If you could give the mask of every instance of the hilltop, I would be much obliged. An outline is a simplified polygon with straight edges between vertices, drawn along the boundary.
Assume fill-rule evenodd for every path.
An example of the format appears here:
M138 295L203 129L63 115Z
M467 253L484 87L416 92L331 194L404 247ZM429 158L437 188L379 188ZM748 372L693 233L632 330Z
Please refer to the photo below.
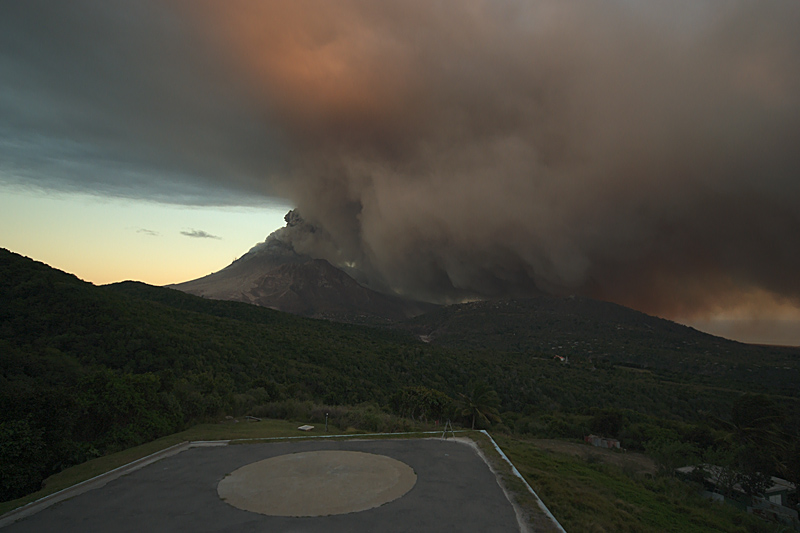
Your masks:
M198 279L167 286L181 291L211 299L243 302L313 318L321 318L350 323L385 324L414 316L438 307L432 304L405 299L392 295L381 293L363 286L347 273L323 259L316 259L296 252L292 245L281 240L281 232L297 230L305 223L291 211L286 217L288 226L272 234L264 241L223 269Z
M391 326L371 327L307 318L239 302L213 300L132 281L99 287L27 258L0 249L0 415L2 499L8 499L37 489L44 478L74 464L175 432L197 422L247 414L289 416L294 412L351 408L367 409L360 423L373 430L390 430L382 414L428 419L443 417L470 424L457 402L481 384L498 393L500 421L493 426L496 430L549 438L579 438L602 427L631 449L644 450L651 442L667 440L704 448L724 444L732 408L745 392L763 395L768 403L778 406L785 434L795 434L800 424L800 394L795 386L770 383L773 364L785 365L789 376L798 363L797 351L769 351L718 339L629 310L589 301L533 300L476 303L440 309ZM735 381L728 372L700 375L669 365L677 353L691 361L724 362L747 378ZM554 353L569 355L569 364L553 360ZM755 353L771 358L768 365L752 359ZM731 352L708 353L716 345Z

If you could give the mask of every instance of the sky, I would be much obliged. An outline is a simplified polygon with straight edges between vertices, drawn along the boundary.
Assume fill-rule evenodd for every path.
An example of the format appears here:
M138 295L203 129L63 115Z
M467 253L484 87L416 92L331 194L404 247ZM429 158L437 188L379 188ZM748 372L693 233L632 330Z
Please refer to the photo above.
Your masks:
M307 225L281 234L297 251L361 270L372 287L437 302L541 294L577 294L610 301L748 342L800 345L800 41L800 4L783 0L579 0L341 1L199 0L28 0L0 5L0 245L99 284L130 278L160 285L192 279L224 267L280 226L286 210L297 207Z
M0 188L0 246L51 265L98 285L128 280L142 281L155 285L165 285L195 279L220 270L245 253L256 243L264 240L268 234L284 225L284 216L288 208L277 204L260 207L200 206L177 205L139 199L135 200L82 193L46 192L7 186Z

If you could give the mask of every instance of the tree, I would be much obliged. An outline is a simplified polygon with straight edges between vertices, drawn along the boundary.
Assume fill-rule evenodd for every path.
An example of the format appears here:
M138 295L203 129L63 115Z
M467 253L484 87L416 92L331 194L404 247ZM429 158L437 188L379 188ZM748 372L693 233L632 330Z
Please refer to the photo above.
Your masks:
M763 394L744 394L737 399L732 406L730 427L737 445L752 445L767 448L778 448L782 443L780 436L779 425L783 418L778 406Z
M696 463L698 452L697 448L692 444L669 439L659 438L648 442L646 446L647 454L657 463L659 474L669 476L674 476L677 468Z
M763 495L766 490L772 486L772 480L769 471L774 466L769 455L764 453L755 445L744 445L737 452L738 469L740 473L739 482L742 489L748 496Z
M466 393L459 393L458 402L458 407L459 411L462 416L471 417L471 426L474 430L476 419L484 424L489 425L493 422L500 422L501 420L498 410L500 403L498 394L487 385L483 383L471 383Z
M780 430L780 424L783 418L779 407L763 394L744 394L735 401L731 409L730 438L736 458L736 465L740 474L739 482L744 492L750 496L762 494L771 484L771 472L775 470L780 461L780 457L787 444Z
M725 448L719 447L707 450L704 454L705 465L700 465L704 470L707 469L709 474L712 479L716 478L715 483L717 492L727 497L731 497L736 492L734 488L740 480L740 474L737 469L736 456L735 451Z
M619 436L624 424L624 420L622 415L620 412L613 410L603 410L596 414L590 422L590 426L592 431L602 436L615 438Z
M393 396L392 401L395 410L402 416L406 416L414 419L418 418L427 422L428 418L439 419L452 412L452 399L448 396L440 391L420 386L407 387L398 392Z
M43 438L44 431L32 424L27 420L13 420L0 423L0 501L5 501L19 497L38 489L44 476L46 457L45 445Z
M785 457L782 463L782 473L785 478L796 485L800 487L800 437L795 436L790 438L790 442L785 449Z

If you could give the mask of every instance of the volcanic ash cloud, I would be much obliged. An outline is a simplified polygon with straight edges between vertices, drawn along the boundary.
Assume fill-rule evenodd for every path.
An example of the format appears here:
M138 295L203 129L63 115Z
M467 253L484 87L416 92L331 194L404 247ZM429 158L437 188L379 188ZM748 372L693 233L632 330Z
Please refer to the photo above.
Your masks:
M577 293L608 299L664 315L706 312L755 292L796 304L800 298L800 139L800 3L783 1L677 2L665 8L646 2L551 1L382 2L309 0L297 2L237 2L194 4L193 15L227 54L266 118L279 125L289 147L290 171L272 185L293 201L316 232L295 242L299 252L358 267L378 286L438 301L536 292Z

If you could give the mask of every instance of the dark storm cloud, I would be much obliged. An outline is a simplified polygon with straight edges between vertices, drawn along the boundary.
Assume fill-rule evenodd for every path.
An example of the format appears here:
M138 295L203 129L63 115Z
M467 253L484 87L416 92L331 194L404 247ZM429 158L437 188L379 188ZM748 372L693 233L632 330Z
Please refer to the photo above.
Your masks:
M295 226L280 233L301 252L363 270L375 285L435 300L523 294L540 290L600 297L663 315L693 314L738 305L748 295L796 307L800 296L800 118L800 3L787 1L703 0L689 2L464 0L459 2L278 0L181 1L159 3L52 3L44 28L32 3L7 3L2 42L27 46L23 54L4 54L2 68L22 74L0 94L3 108L14 111L0 149L33 159L39 146L49 146L55 167L65 162L69 183L121 188L112 177L83 176L82 162L105 162L133 174L130 181L161 195L194 186L198 195L211 185L233 191L261 191L290 199L315 232Z
M249 192L270 193L264 178L280 168L275 133L246 105L247 92L230 79L223 65L183 21L161 1L63 1L0 2L0 115L0 171L2 179L31 187L145 198L169 202L199 204L239 204L247 201Z
M371 2L355 0L334 3L311 1L207 3L193 11L231 54L232 61L275 108L275 116L292 140L294 162L288 194L316 232L285 231L300 251L359 267L371 275L374 283L432 299L519 294L538 290L590 294L670 316L731 305L756 290L798 303L800 292L800 116L800 3L783 1L679 2L665 8L649 2Z
M186 230L179 232L183 235L189 237L195 238L216 239L220 241L221 237L210 234L202 230L190 229L192 230Z

